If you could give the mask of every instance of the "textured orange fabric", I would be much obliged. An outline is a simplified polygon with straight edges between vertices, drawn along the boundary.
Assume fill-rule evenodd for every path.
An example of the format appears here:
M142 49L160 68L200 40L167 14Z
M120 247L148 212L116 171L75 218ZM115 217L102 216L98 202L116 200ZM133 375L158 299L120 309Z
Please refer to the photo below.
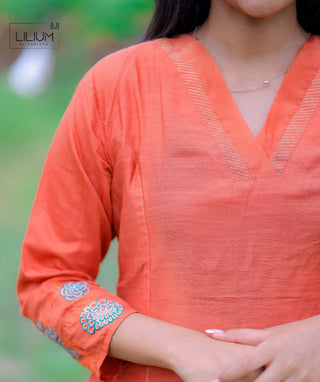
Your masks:
M33 320L41 330L92 371L91 381L152 382L171 382L180 380L172 372L158 368L141 366L105 358L112 334L127 316L137 311L165 321L202 331L212 327L223 329L238 327L262 328L305 318L320 314L320 38L313 37L305 44L286 76L263 128L256 139L241 116L214 61L198 41L187 35L171 39L162 39L137 45L104 58L87 73L79 85L58 129L48 155L26 235L18 284L18 292L23 314ZM108 293L93 282L110 242L116 236L119 241L119 279L117 296Z

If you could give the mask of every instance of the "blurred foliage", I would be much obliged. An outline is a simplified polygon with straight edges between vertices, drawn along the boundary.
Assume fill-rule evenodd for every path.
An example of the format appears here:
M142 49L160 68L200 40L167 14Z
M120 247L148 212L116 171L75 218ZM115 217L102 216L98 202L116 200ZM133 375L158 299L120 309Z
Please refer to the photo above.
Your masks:
M2 0L0 4L0 13L4 16L14 17L16 22L39 22L49 14L52 13L64 13L69 11L73 8L77 6L77 3L82 2L77 0L45 0L47 1L39 0L28 0L28 3L24 0Z
M65 17L72 16L78 19L82 30L90 33L99 34L103 33L112 35L121 39L129 38L136 33L139 26L143 28L146 26L141 21L145 15L149 14L153 6L153 0L45 0L29 0L26 7L26 0L1 0L0 5L0 14L14 22L35 22L54 21L59 20L60 14Z

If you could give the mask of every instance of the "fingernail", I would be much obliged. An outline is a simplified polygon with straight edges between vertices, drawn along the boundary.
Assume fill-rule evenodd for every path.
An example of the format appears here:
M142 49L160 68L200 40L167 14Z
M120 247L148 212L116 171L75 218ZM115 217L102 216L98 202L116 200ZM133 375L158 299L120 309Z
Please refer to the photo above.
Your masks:
M208 334L223 334L224 332L223 330L217 329L208 329L204 331ZM214 380L216 381L212 381L215 382L219 380Z
M222 382L218 379L215 379L210 382Z

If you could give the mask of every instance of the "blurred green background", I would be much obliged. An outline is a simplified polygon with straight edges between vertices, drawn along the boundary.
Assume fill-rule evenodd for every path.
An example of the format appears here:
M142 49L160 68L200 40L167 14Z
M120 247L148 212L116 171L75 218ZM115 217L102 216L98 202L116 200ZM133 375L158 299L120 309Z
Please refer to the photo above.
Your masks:
M0 146L0 289L0 382L76 382L88 380L89 372L83 368L59 347L48 340L26 319L20 316L19 308L16 296L16 281L20 260L20 250L46 154L57 126L77 84L88 69L103 56L140 40L149 22L153 7L153 0L1 0L0 5ZM60 48L54 51L56 62L53 78L48 87L40 94L29 96L19 96L10 87L8 83L9 69L21 53L21 49L9 49L9 23L52 22L60 22ZM114 292L117 275L116 254L118 245L113 241L106 261L102 265L98 283Z

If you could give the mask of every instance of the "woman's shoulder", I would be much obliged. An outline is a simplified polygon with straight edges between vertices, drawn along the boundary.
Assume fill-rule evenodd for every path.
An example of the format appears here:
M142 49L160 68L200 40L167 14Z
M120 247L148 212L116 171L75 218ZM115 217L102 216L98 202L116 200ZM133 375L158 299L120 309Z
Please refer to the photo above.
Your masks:
M97 62L91 69L94 75L98 80L99 82L103 82L107 79L110 78L114 80L119 79L124 77L128 79L128 77L136 75L137 71L152 71L155 66L161 61L161 48L159 44L159 40L155 40L138 43L119 50L104 57Z
M162 66L159 71L159 66L166 65L164 53L158 40L156 40L139 43L119 50L104 57L88 70L79 83L75 93L82 98L87 100L85 102L94 104L103 120L107 120L118 113L119 108L117 106L121 104L121 110L124 111L125 107L132 107L134 100L148 93L150 88L150 84L157 81L157 76L167 76L165 71Z

